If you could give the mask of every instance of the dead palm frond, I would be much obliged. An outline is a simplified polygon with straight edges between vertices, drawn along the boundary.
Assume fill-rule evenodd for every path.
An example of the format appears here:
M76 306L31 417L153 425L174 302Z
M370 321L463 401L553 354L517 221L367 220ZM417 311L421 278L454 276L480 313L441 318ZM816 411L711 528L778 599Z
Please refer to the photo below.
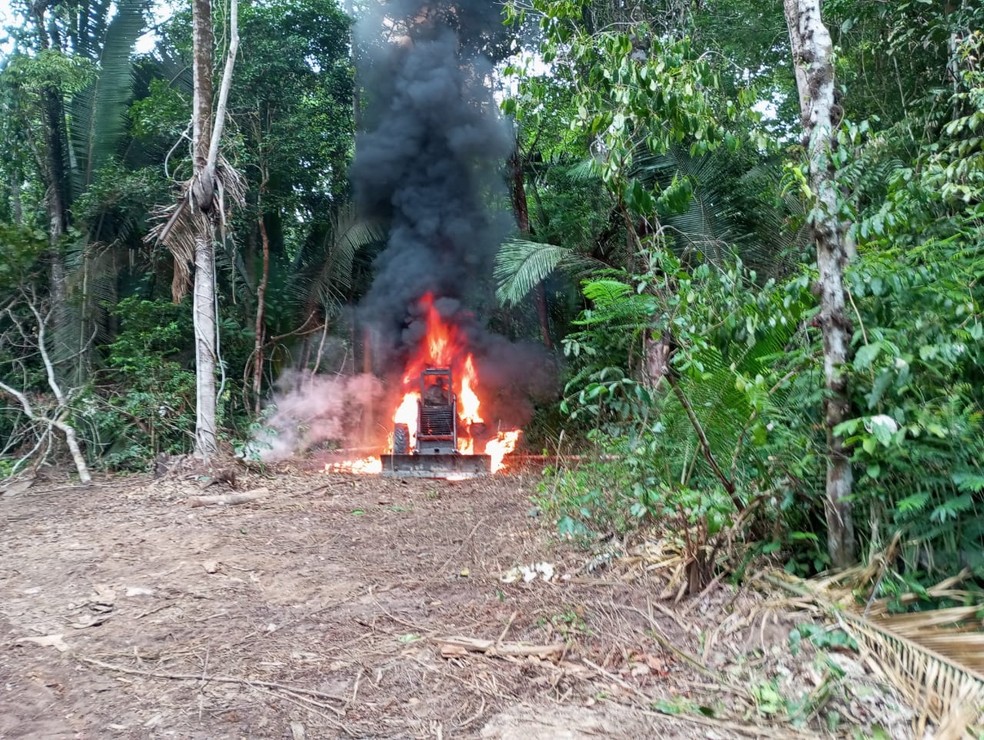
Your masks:
M984 731L984 633L981 629L980 607L966 606L890 615L888 599L859 603L857 595L883 573L884 564L876 561L866 566L861 566L819 581L792 580L788 575L766 577L768 581L807 599L827 615L834 618L855 641L867 661L905 696L916 713L915 737L923 737L929 724L936 724L936 738L960 738ZM969 594L954 589L955 585L969 576L964 572L926 591L933 598L966 598ZM899 545L896 537L888 551Z
M914 619L910 626L911 637L902 636L889 626L891 620L874 621L845 611L840 618L841 626L856 642L861 650L879 670L908 700L917 713L915 737L923 737L929 722L937 724L937 737L961 738L972 728L980 729L984 718L984 674L967 666L967 657L974 656L979 665L984 654L984 635L980 631L960 636L968 639L957 641L935 622L932 612L927 612L926 624L917 627ZM949 645L956 656L947 656L929 647L927 642L938 647ZM918 618L921 614L907 615Z
M146 238L147 243L162 243L167 246L174 259L174 271L172 281L172 298L177 303L188 293L192 280L196 240L205 235L213 239L212 230L217 220L221 226L225 223L227 205L244 206L247 184L243 176L220 156L215 169L216 186L213 191L211 206L207 211L196 207L195 188L197 176L179 185L179 195L175 202L156 211L153 217L157 224L149 232Z

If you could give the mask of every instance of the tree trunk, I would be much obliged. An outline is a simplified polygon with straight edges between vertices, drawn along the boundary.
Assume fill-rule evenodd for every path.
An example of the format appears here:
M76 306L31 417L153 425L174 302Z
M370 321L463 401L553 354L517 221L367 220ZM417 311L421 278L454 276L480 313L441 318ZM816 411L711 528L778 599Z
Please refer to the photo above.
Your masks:
M206 0L194 0L193 9L193 79L194 83L193 102L193 149L195 173L200 174L206 166L211 141L213 93L212 57L214 45L210 2Z
M651 389L656 389L664 378L668 376L670 369L671 337L668 332L656 332L652 329L647 329L643 337L642 378L645 385Z
M512 196L514 211L520 233L524 236L532 235L530 224L528 202L525 190L524 175L518 147L510 158L510 164L512 176ZM547 349L553 350L553 344L549 330L549 317L545 284L541 281L534 289L533 294L541 335L542 342Z
M216 412L216 372L217 362L216 339L217 323L215 305L215 282L214 244L210 221L203 219L209 228L203 227L195 242L195 276L193 298L193 311L196 358L196 455L206 461L218 451Z
M846 310L843 273L851 252L846 237L847 225L838 217L838 197L830 151L836 144L835 132L841 117L841 110L835 101L833 50L830 34L821 19L820 0L783 0L790 41L809 161L809 184L815 199L811 216L812 230L816 244L819 273L820 309L819 321L823 336L825 393L824 410L828 449L826 488L826 514L828 530L828 550L834 567L843 568L856 562L857 550L850 497L852 492L853 476L849 452L834 431L836 426L850 418L850 405L845 367L850 358L852 326Z
M254 362L253 381L252 386L254 398L254 412L258 415L261 409L262 380L264 365L265 315L265 298L269 277L270 245L264 217L261 206L258 222L262 245L262 273L257 290L257 301L255 331Z
M195 208L200 211L199 232L195 238L195 268L193 298L193 312L196 358L196 455L206 461L218 451L216 415L216 337L215 262L213 224L211 216L214 187L208 176L207 165L211 142L213 93L212 58L214 44L210 0L194 0L193 7L193 141L194 175L192 194Z
M50 292L53 310L53 333L58 337L64 337L68 319L66 270L60 244L68 226L69 220L70 195L65 162L67 139L66 122L62 100L57 90L47 86L40 94L43 112L44 166L43 172L46 186L46 207L48 219L50 278ZM58 36L49 37L44 14L47 5L37 3L33 8L40 50L44 51L54 47L61 52Z

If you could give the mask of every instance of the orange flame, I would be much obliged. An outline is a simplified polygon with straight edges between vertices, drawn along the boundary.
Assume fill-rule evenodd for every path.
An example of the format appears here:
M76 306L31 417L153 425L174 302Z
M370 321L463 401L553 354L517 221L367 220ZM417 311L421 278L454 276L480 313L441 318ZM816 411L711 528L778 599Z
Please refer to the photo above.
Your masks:
M400 404L394 413L393 418L394 424L406 424L409 432L409 443L412 448L416 444L417 425L417 409L420 398L420 392L413 391L405 394Z
M325 473L332 473L371 474L378 474L382 472L382 460L378 457L369 457L364 459L348 461L339 461L325 464Z
M479 413L480 401L472 386L477 384L477 373L474 368L473 357L470 353L465 356L460 380L461 384L457 397L459 418L467 424L476 424L484 421Z
M473 354L468 351L466 339L456 325L445 322L434 305L433 295L428 293L419 301L425 315L426 334L418 349L408 361L402 378L403 394L392 416L393 424L406 424L409 431L409 442L411 449L416 445L418 403L421 399L420 378L423 371L429 368L450 368L452 372L452 392L456 395L458 416L458 453L469 455L475 454L477 444L472 430L482 429L485 422L481 412L480 384ZM518 430L497 433L496 438L486 441L484 454L491 456L491 471L495 473L505 469L504 457L514 450L522 433ZM377 459L372 466L363 461L331 465L332 472L381 472L381 465ZM391 436L388 451L393 451Z
M514 430L505 432L499 432L496 439L491 440L486 444L485 453L491 457L491 472L494 474L506 468L503 458L514 450L521 434L521 430Z

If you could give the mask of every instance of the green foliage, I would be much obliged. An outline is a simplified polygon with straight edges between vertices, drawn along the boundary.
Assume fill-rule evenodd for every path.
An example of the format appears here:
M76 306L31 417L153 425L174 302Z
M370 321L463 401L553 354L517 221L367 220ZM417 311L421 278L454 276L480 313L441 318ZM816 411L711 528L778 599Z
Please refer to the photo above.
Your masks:
M688 272L672 254L653 255L654 272L645 275L600 277L584 283L584 295L592 304L575 323L582 328L567 337L564 350L579 369L568 384L564 406L574 419L588 416L596 428L591 435L601 460L547 477L541 490L541 505L567 534L582 535L619 530L655 522L682 536L690 553L697 558L735 519L736 513L758 501L792 499L800 466L788 467L784 450L800 441L784 420L789 388L785 362L777 362L798 330L810 302L803 282L798 290L769 283L757 287L755 276L740 265L720 270L704 264ZM667 376L656 387L641 368L653 337L669 337L672 350ZM785 504L762 513L759 527L781 525ZM814 543L816 539L802 538L797 546Z
M97 74L97 70L91 60L56 49L42 49L34 56L21 53L16 53L6 60L3 69L4 82L17 88L24 96L20 101L24 103L37 104L36 99L31 97L49 90L68 96L77 94L91 85Z
M730 99L717 106L711 93L718 83L712 67L693 49L689 39L664 35L648 23L619 24L597 31L584 24L587 0L534 0L528 9L512 2L506 5L507 22L522 23L531 11L538 19L544 41L541 48L544 63L552 64L550 74L570 90L572 115L569 125L590 140L599 174L615 195L637 215L649 217L660 204L663 208L687 203L684 180L676 187L653 190L632 177L633 164L641 141L647 151L662 155L674 145L686 144L694 154L707 153L722 143L734 144L734 137L726 133L718 120L737 116L737 108ZM522 116L521 103L540 105L534 94L550 92L558 82L548 85L535 81L506 109ZM529 70L511 67L511 71L529 79Z
M100 464L112 469L134 470L147 468L158 453L183 453L191 449L195 424L195 374L189 367L188 348L193 346L193 330L186 306L129 298L121 301L112 312L122 322L117 338L108 348L106 381L110 384L99 388L100 393L89 397L87 419L90 423L97 441Z
M46 235L38 230L0 222L0 294L10 295L15 288L29 283L39 270L39 259L47 247Z
M984 574L984 528L980 527L981 478L984 473L984 303L984 257L980 202L984 191L979 134L984 120L972 112L984 105L984 74L965 61L983 48L981 34L970 34L952 59L963 71L948 95L950 121L923 147L910 166L895 166L879 197L857 201L860 258L848 273L848 287L857 312L854 360L849 371L857 416L839 429L854 451L859 479L858 501L870 509L872 548L884 547L893 531L902 531L902 557L909 573L928 572L931 578L969 566ZM868 147L870 160L891 151L877 134Z
M180 89L163 79L155 78L150 80L146 95L134 101L129 110L132 135L146 146L161 150L161 154L166 153L176 139L187 126L187 119L190 102Z

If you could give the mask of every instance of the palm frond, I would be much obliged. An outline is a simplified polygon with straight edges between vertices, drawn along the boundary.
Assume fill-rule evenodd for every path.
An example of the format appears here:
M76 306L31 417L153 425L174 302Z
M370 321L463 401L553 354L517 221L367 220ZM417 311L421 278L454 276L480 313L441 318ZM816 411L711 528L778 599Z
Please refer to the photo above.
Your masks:
M131 54L137 40L145 29L146 0L119 0L116 4L116 12L107 23L108 3L97 3L79 16L91 16L84 26L80 20L78 43L83 52L98 63L98 72L91 84L75 96L71 103L70 132L72 184L76 194L80 194L92 181L96 171L118 152L125 130L126 105L132 93L133 69Z
M295 285L295 293L299 301L305 305L315 300L329 314L336 313L346 301L352 286L352 274L354 261L357 253L368 246L385 240L385 231L379 223L360 218L353 204L347 203L339 206L331 216L331 228L326 232L319 253L310 258L309 276L298 280ZM294 266L295 273L300 274L304 268L303 263L299 261Z
M601 181L601 171L597 162L593 158L588 158L580 161L567 169L568 176L575 182L580 182Z
M795 330L795 324L784 324L777 323L758 332L752 345L733 343L723 352L712 345L698 354L703 371L698 375L682 374L678 379L679 387L691 406L703 429L715 458L728 460L742 444L750 422L761 410L756 411L751 405L748 396L736 386L736 377L754 377L763 371L764 358L782 353ZM669 437L688 438L690 422L677 397L669 393L663 411L662 420L669 432ZM782 403L781 391L768 397L769 406ZM702 467L706 463L702 458L698 463Z
M332 239L329 263L334 283L345 292L351 289L352 267L356 253L361 249L371 244L383 241L386 237L385 229L377 222L364 219L359 216L354 205L350 203L339 206L332 219Z
M775 276L787 272L796 248L806 243L809 237L802 214L802 204L792 195L778 200L772 195L780 190L781 171L772 161L760 162L750 167L723 150L695 157L682 147L674 147L664 154L656 155L641 149L637 154L631 175L652 187L665 188L676 178L684 178L692 184L693 194L687 209L679 213L665 214L662 220L672 238L672 247L680 254L695 252L713 262L722 262L735 255L758 273ZM802 222L800 228L790 228L796 220Z
M925 625L905 636L892 628L890 619L880 623L849 613L841 614L841 623L845 630L878 665L882 672L906 697L918 713L916 737L924 736L927 723L931 721L937 724L937 737L962 738L971 727L980 732L984 702L984 674L967 665L969 657L974 657L978 666L984 651L984 634L976 630L972 633L954 634L933 619L933 612L925 612ZM941 647L948 649L949 655L937 651Z
M516 305L523 301L537 286L558 269L575 276L605 266L596 260L579 254L566 247L514 238L501 245L496 257L493 275L497 285L496 296L503 305Z
M78 53L91 59L95 58L98 54L99 44L104 35L111 16L112 0L79 0L78 2L70 4L68 9L72 16L69 32L73 48Z
M857 643L863 654L910 703L916 714L914 737L925 737L928 723L936 724L935 737L959 739L970 735L978 737L984 728L984 633L980 629L977 607L959 607L895 615L887 615L884 600L867 607L858 605L854 596L860 584L869 585L887 565L890 555L882 554L867 565L853 568L822 580L805 582L783 573L765 577L767 581L808 599L839 624ZM968 594L952 590L958 581L967 577L968 571L927 590L931 595L957 597ZM889 548L889 553L898 545L897 540Z

